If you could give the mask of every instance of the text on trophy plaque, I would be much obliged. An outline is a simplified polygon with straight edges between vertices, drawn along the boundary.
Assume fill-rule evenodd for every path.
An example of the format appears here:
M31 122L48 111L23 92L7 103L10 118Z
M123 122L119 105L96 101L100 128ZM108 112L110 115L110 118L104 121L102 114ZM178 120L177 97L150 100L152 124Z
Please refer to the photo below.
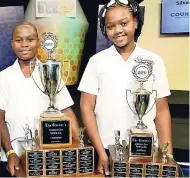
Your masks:
M137 156L150 157L152 156L152 153L153 137L151 136L133 135L131 135L130 153L130 156L135 156L133 157Z
M60 175L60 151L58 150L48 150L50 151L45 151L45 163L46 171L46 175Z
M142 177L143 175L143 164L134 164L136 163L132 164L131 162L129 170L129 177Z
M71 123L69 119L68 120L63 118L49 118L51 119L45 118L41 118L40 121L40 147L55 147L56 145L59 146L67 146L71 144L72 142Z
M63 169L63 170L62 174L65 175L69 175L76 174L77 172L77 149L64 149L66 150L62 150L62 159L63 165L62 163Z
M125 162L114 162L114 168L113 172L115 173L113 173L114 177L127 177L127 163Z
M83 174L92 173L94 170L94 161L93 163L94 158L93 160L94 155L94 151L93 147L82 147L84 148L79 148L78 151L78 172L79 174Z
M28 151L26 157L27 157L26 162L27 162L26 166L27 165L26 169L28 177L29 176L42 176L44 174L43 169L43 151Z

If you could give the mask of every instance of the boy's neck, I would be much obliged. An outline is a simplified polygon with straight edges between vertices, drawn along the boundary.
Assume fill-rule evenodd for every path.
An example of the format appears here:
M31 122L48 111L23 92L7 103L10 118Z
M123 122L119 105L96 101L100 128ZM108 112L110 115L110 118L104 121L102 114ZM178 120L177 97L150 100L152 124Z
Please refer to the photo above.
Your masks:
M35 67L36 66L32 64L35 64L36 58L36 57L33 58L29 60L26 60L18 59L18 62L20 66L20 68L25 78L27 78L31 77L31 73L32 73ZM33 68L32 66L30 70L30 67L31 63L33 67L34 66Z
M135 48L136 45L135 42L132 42L128 44L124 47L120 48L116 46L116 49L118 52L122 57L124 61L127 61L129 57L133 52Z

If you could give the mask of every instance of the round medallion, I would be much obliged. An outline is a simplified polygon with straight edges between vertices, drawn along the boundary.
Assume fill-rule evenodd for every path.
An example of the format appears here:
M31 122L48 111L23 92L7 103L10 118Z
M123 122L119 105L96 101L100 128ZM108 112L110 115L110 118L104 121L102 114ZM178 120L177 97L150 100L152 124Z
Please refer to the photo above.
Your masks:
M46 32L48 33L43 33L42 36L42 40L41 44L44 50L48 53L53 53L55 50L58 44L58 40L57 36L50 32Z
M149 71L147 67L145 66L140 66L136 68L136 76L140 79L147 79L149 75Z

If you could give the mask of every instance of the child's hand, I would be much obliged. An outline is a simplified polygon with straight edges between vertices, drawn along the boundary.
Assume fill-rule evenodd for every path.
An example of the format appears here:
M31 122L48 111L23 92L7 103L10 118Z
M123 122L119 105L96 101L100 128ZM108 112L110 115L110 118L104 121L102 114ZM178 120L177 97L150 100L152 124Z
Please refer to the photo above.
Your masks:
M98 167L97 168L98 172L100 172L100 173L105 175L109 175L108 164L108 157L106 153L107 152L103 152L103 153L99 155Z
M8 163L7 168L11 175L11 176L15 176L15 170L19 170L19 166L20 162L19 158L14 152L12 155L11 153L8 157Z

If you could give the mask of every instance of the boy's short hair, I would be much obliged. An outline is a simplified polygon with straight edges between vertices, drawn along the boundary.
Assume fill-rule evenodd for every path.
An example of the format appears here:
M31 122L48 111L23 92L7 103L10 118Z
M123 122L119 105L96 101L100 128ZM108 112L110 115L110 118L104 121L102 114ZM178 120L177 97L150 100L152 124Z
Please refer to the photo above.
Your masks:
M33 27L36 32L37 36L38 39L38 32L36 27L34 27L36 26L32 24L32 23L24 21L17 23L14 27L12 31L12 38L13 40L13 35L16 28L23 25L27 25Z

